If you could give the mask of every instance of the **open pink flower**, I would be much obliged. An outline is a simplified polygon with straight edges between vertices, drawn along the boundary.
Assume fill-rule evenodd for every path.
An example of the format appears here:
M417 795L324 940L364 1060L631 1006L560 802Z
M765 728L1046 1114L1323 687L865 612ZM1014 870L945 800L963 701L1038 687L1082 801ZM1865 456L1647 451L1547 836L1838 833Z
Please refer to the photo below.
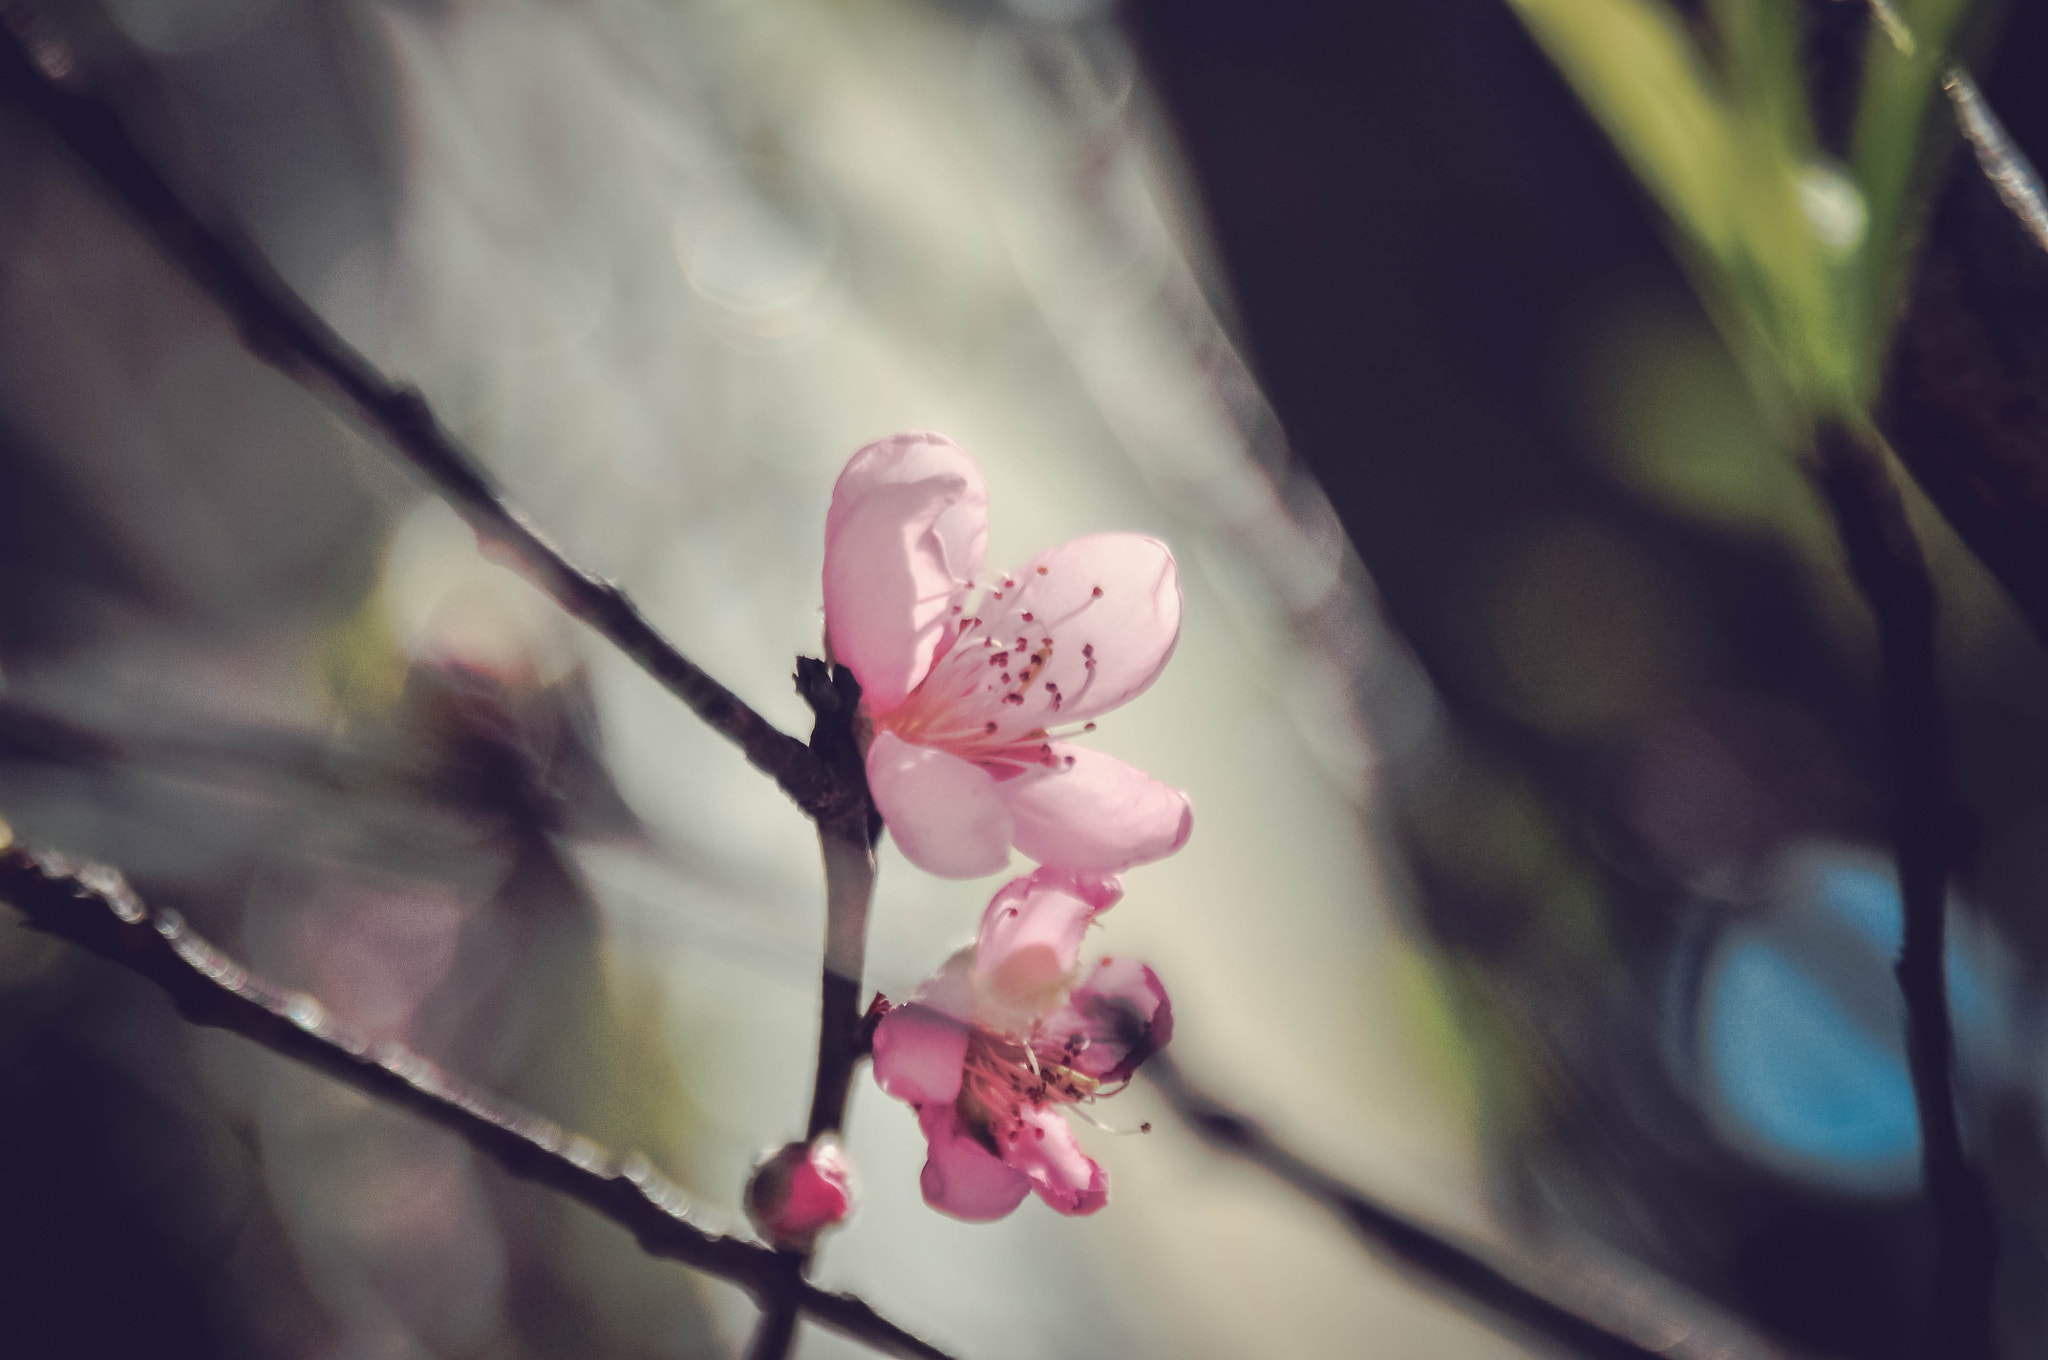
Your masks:
M848 462L835 487L827 522L823 582L827 630L834 657L858 678L874 729L866 768L876 804L906 857L930 873L969 878L1002 869L1012 846L1042 864L1106 873L1162 858L1181 847L1192 826L1186 795L1113 758L1066 741L1065 736L1147 689L1159 674L1176 643L1182 604L1174 560L1164 543L1138 534L1116 533L1084 537L1042 553L1015 575L977 582L987 541L988 497L982 474L966 452L939 434L906 432L864 447Z
M904 1004L883 1014L873 1038L874 1072L884 1091L913 1105L930 1147L921 1180L926 1202L958 1218L980 1221L1003 1217L1032 1190L1057 1212L1073 1215L1092 1213L1107 1201L1107 1174L1082 1151L1060 1107L1113 1094L1171 1036L1172 1016L1166 992L1151 968L1132 960L1101 958L1084 977L1078 955L1088 923L1122 896L1117 879L1042 867L1000 889L984 914L976 943L958 952Z

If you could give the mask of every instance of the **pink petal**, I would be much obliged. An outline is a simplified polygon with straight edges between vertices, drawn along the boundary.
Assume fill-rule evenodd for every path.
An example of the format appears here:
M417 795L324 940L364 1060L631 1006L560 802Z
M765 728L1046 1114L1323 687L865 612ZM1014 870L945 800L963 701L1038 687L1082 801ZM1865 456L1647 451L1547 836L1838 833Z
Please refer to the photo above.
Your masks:
M823 585L827 629L835 658L853 669L871 710L880 714L898 705L923 677L942 644L957 634L955 605L964 599L965 586L981 567L988 527L987 486L972 459L943 435L908 432L868 445L854 455L837 481L826 522Z
M968 1034L966 1025L929 1006L914 1002L892 1009L879 1020L873 1038L873 1071L878 1084L889 1095L917 1106L952 1104L961 1089Z
M1099 959L1090 977L1073 989L1065 1004L1045 1018L1032 1046L1043 1060L1059 1063L1107 1084L1126 1082L1140 1065L1170 1041L1173 1023L1171 1006L1163 985L1149 966L1128 958Z
M952 1104L922 1107L919 1112L919 1122L928 1140L928 1158L920 1178L925 1201L938 1210L967 1221L987 1221L1002 1218L1019 1205L1034 1183L1026 1174L1002 1163L967 1134Z
M1018 850L1041 864L1110 874L1169 856L1183 846L1192 830L1192 812L1187 795L1108 755L1068 743L1053 742L1047 768L1034 770L994 786L1014 819L1013 839Z
M976 1022L994 1032L1019 1036L1029 1033L1040 1017L1059 1004L1078 974L1081 944L1089 922L1121 898L1121 885L1113 878L1042 867L1030 875L1014 880L998 891L983 916L974 953L973 984Z
M876 734L865 760L870 788L878 809L904 855L920 868L943 877L970 878L994 872L1007 865L1015 821L993 778L979 766L939 749L906 742L886 730Z
M1180 623L1181 599L1175 562L1163 542L1136 534L1103 534L1078 539L1040 555L988 593L956 646L947 651L896 721L932 734L930 740L990 748L1028 740L1035 731L1089 718L1130 700L1153 683L1173 651Z
M973 1017L972 998L972 974L975 948L970 944L957 950L943 962L938 970L919 984L910 1000L966 1026L971 1026Z
M1056 653L1043 678L1059 681L1065 697L1054 718L1059 721L1078 721L1115 708L1140 694L1156 680L1176 646L1183 607L1175 562L1164 542L1138 534L1110 533L1079 538L1036 556L1018 575L1020 590L1010 599L1020 613L1027 610L1055 641Z
M1081 1149L1066 1118L1053 1107L1026 1107L1018 1112L1022 1127L1005 1149L1004 1161L1028 1178L1032 1188L1048 1206L1065 1215L1088 1215L1103 1207L1107 1199L1107 1173Z

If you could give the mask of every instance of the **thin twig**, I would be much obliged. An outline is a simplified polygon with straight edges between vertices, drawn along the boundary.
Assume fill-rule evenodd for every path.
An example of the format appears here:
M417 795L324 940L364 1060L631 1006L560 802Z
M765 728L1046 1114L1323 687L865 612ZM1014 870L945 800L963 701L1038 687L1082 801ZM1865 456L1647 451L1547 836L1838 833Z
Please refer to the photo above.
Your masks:
M1589 1265L1567 1273L1552 1269L1546 1288L1538 1288L1436 1231L1388 1207L1277 1142L1260 1124L1191 1083L1168 1055L1159 1054L1143 1070L1180 1117L1213 1146L1259 1166L1342 1219L1367 1248L1432 1286L1478 1306L1521 1333L1532 1334L1588 1360L1792 1360L1791 1352L1751 1334L1723 1317L1683 1309L1640 1285Z
M767 1293L763 1299L761 1314L744 1355L744 1360L787 1360L793 1351L799 1317L797 1300L804 1285L803 1272L807 1268L809 1256L789 1254L784 1261L783 1288Z
M805 1140L842 1131L853 1077L863 1054L861 992L868 918L875 880L874 848L881 825L867 792L863 760L855 733L861 691L850 671L809 658L798 658L796 687L817 714L810 747L843 787L860 789L860 799L835 816L817 818L826 885L826 935L821 974L818 1050ZM746 1354L747 1360L787 1360L795 1342L799 1289L816 1253L815 1249L783 1254L783 1287L763 1296L763 1313Z
M1830 421L1816 433L1816 480L1832 512L1851 572L1877 624L1882 666L1883 713L1896 784L1893 835L1904 921L1903 946L1895 970L1906 1009L1907 1047L1921 1134L1925 1194L1936 1222L1936 1263L1922 1354L1968 1360L1993 1356L1993 1300L1997 1247L1995 1223L1984 1184L1967 1157L1957 1117L1952 1033L1944 963L1946 882L1967 840L1967 814L1955 789L1938 678L1935 585L1899 494L1878 450L1852 431Z
M16 26L28 22L19 10L0 6L0 95L40 121L138 221L146 236L236 323L251 353L361 422L416 471L486 540L508 556L562 608L606 637L714 728L737 744L749 759L813 816L840 811L844 798L804 742L780 731L669 643L617 586L570 561L523 512L508 503L488 472L446 431L419 390L392 381L347 343L281 278L236 228L210 220L164 176L107 102L66 85L52 73L70 69L70 55L49 43L35 43Z
M849 798L840 813L817 818L826 885L826 935L821 975L821 1010L818 1058L806 1136L809 1140L842 1128L853 1072L864 1052L858 1038L862 1016L860 1000L868 917L876 876L874 848L882 826L867 790L864 761L854 730L862 692L851 671L808 658L797 659L797 689L818 715L811 739L812 750L841 786L858 790L858 800Z
M468 1086L401 1044L368 1042L330 1015L315 997L282 989L258 977L190 930L176 912L148 907L114 869L7 844L4 823L0 825L0 893L34 928L96 953L158 984L192 1022L226 1029L458 1133L511 1174L543 1184L592 1208L627 1229L649 1255L672 1259L741 1285L762 1302L790 1300L792 1315L803 1314L884 1352L917 1360L948 1360L946 1353L883 1318L856 1296L827 1292L789 1274L784 1257L762 1245L705 1229L692 1221L684 1195L637 1152L620 1158L588 1139Z

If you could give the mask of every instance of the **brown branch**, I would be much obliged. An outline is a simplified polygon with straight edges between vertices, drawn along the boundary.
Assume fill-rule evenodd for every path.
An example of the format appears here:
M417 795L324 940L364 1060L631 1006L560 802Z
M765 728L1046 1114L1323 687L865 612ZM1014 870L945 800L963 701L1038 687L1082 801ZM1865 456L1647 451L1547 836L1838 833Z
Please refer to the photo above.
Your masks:
M799 1316L796 1300L803 1285L803 1273L808 1268L809 1255L785 1254L782 1289L769 1293L763 1300L761 1315L744 1355L744 1360L786 1360L793 1352Z
M734 1282L761 1302L802 1314L886 1353L921 1360L948 1360L946 1353L888 1321L857 1297L822 1290L791 1274L785 1257L761 1245L698 1226L681 1192L637 1152L621 1158L588 1139L468 1086L401 1044L370 1044L328 1013L315 997L282 989L258 977L190 930L176 912L148 907L114 869L9 844L0 824L0 897L18 909L31 927L103 956L159 985L193 1023L224 1028L457 1133L509 1172L568 1195L629 1230L648 1254L670 1259Z
M862 692L851 671L809 658L798 658L795 680L799 691L817 714L810 747L840 786L859 791L835 813L817 818L826 882L826 937L821 978L821 1014L818 1058L806 1138L813 1139L842 1127L854 1070L865 1051L859 1039L862 1011L860 999L868 915L876 874L874 850L882 825L867 789L864 758L855 733Z
M522 511L508 503L488 472L448 433L418 390L389 380L346 342L287 285L235 227L209 219L163 175L107 102L62 83L52 72L68 70L71 57L50 43L35 43L17 27L30 22L19 10L0 7L0 96L40 121L135 218L146 236L236 323L251 353L359 421L428 482L485 539L512 558L560 607L598 631L722 734L812 816L838 809L845 799L804 743L774 727L665 639L618 587L571 562Z
M1964 1147L1956 1110L1954 1049L1944 963L1946 883L1967 839L1967 815L1954 785L1937 666L1937 592L1899 493L1878 451L1851 431L1829 422L1816 433L1817 480L1834 518L1851 571L1876 622L1881 652L1883 709L1896 789L1893 836L1904 922L1903 945L1895 970L1906 1009L1908 1054L1922 1139L1924 1190L1936 1223L1936 1264L1922 1355L1977 1360L1993 1356L1993 1300L1997 1247L1995 1223L1986 1190Z
M850 801L835 815L817 817L826 884L826 936L821 973L818 1051L805 1140L841 1131L854 1075L866 1049L862 1028L861 991L868 917L875 880L874 847L882 825L867 792L864 762L855 731L860 700L860 687L850 671L810 658L798 658L795 685L817 715L810 747L843 787L860 790L858 801ZM764 1296L762 1316L746 1353L747 1360L786 1360L794 1346L800 1288L816 1252L783 1252L781 1285Z
M1588 1264L1566 1273L1553 1268L1542 1287L1381 1203L1277 1142L1259 1123L1191 1083L1167 1054L1151 1058L1143 1070L1180 1116L1210 1145L1261 1167L1344 1221L1364 1246L1426 1284L1490 1313L1511 1331L1535 1336L1589 1360L1794 1360L1791 1353L1748 1332L1723 1317L1684 1311L1638 1284Z

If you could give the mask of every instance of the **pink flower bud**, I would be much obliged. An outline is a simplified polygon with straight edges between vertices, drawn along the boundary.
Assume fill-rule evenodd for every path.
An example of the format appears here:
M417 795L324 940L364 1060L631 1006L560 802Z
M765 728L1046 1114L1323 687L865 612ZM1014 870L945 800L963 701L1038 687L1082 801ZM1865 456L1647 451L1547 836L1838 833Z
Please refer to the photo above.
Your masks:
M756 1167L745 1194L747 1215L761 1236L780 1251L808 1251L821 1231L842 1221L851 1213L853 1194L851 1167L836 1138L827 1134L808 1144L793 1142L775 1152Z

